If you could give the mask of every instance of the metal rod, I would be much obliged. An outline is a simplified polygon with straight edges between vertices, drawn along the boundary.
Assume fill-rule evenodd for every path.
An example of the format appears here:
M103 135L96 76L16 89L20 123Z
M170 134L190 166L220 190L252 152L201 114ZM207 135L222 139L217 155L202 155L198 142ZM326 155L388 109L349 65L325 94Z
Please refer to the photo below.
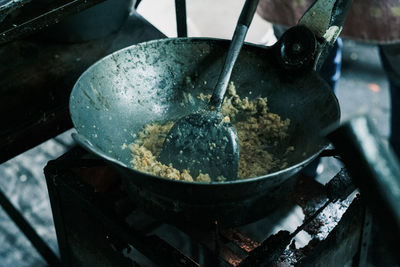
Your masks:
M175 0L176 24L177 22L177 36L180 37L187 37L187 24L186 5L186 0Z
M61 264L59 259L43 240L36 232L33 228L7 198L4 193L0 189L0 204L4 209L9 216L30 241L35 248L37 250L50 266L58 266Z
M52 173L56 173L60 170L55 165L55 161L51 161L45 166L44 170L49 198L52 212L55 229L58 245L61 261L62 266L72 266L71 261L71 253L69 249L64 221L61 208L61 202L59 193L56 186L57 182ZM61 165L64 166L66 161L64 158ZM71 165L68 166L71 167Z
M141 0L138 0L135 2L134 9L137 9L141 2Z
M236 61L241 51L246 35L251 23L253 18L259 1L257 0L246 0L242 9L237 23L235 29L224 63L209 103L209 107L214 107L212 108L220 112L224 98L231 76Z

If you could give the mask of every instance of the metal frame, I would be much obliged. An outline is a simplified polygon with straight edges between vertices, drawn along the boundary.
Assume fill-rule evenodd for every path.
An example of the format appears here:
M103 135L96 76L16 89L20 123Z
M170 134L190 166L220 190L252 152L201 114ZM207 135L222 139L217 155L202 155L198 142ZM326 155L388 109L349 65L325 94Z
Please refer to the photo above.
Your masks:
M33 228L26 220L22 215L13 205L8 199L6 195L0 190L0 205L14 222L21 231L22 231L32 244L33 246L46 261L50 266L60 266L60 260L55 254L37 233Z
M84 260L86 256L77 256L74 252L76 242L92 244L94 250L98 251L99 256L114 260L122 260L121 252L131 245L155 263L164 266L198 266L198 262L181 252L152 232L162 222L153 218L143 219L137 211L135 205L127 198L122 202L124 194L118 193L118 199L113 198L115 188L120 188L121 181L114 177L107 176L100 179L101 183L109 184L108 189L98 192L97 188L105 188L97 182L88 182L98 176L91 171L87 178L87 168L94 167L103 168L107 166L100 160L86 159L87 154L82 148L77 147L47 165L45 171L63 266L71 266L75 263ZM305 227L312 225L319 213L335 201L346 203L351 202L342 218L326 238L316 243L311 242L308 246L312 250L294 265L301 266L306 262L326 266L333 262L349 262L359 249L363 218L363 205L359 199L348 198L350 191L344 190L348 185L349 176L343 170L331 180L334 186L319 186L317 191L330 198L314 203L318 196L308 196L309 190L317 189L311 185L317 185L315 181L303 181L301 191L295 198L306 202L310 200L308 208L315 207L315 212L305 219L298 229L293 232L281 231L275 235L269 236L263 243L258 243L244 235L237 228L220 228L216 222L215 228L198 232L199 228L184 224L171 224L179 231L185 234L203 250L210 266L255 266L259 263L278 262L280 257L292 249L295 254L296 248L286 248L292 241L294 236ZM108 241L101 244L97 243L92 237L107 236ZM87 258L90 263L93 255ZM91 227L89 232L86 227ZM105 246L109 249L104 250Z

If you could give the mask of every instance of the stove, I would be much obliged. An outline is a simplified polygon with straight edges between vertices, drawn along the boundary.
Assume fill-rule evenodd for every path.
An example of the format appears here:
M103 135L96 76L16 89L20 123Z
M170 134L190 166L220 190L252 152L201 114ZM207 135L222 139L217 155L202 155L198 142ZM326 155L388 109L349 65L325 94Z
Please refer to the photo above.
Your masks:
M359 251L364 222L365 209L355 192L348 173L343 169L326 184L322 185L314 180L299 176L292 179L294 186L288 194L289 201L284 202L272 212L268 211L263 218L249 224L237 227L220 227L217 220L212 227L204 228L177 222L171 223L151 216L151 212L143 210L130 199L117 172L102 160L95 157L79 147L75 147L59 158L49 162L45 169L45 173L56 229L62 262L66 266L232 266L298 266L302 265L323 266L342 266L352 261Z
M223 227L216 220L212 227L201 228L183 223L166 221L151 216L151 212L144 210L129 197L118 174L103 161L76 146L59 158L48 163L45 172L59 246L62 266L264 266L342 266L350 262L363 266L366 260L366 248L370 230L370 217L344 168L325 185L300 176L291 178L290 184L284 193L286 201L281 201L274 210L268 209L263 217L249 224L238 227ZM119 31L103 38L82 43L72 44L49 42L35 35L3 45L0 50L0 70L3 78L0 83L5 102L1 105L2 123L9 126L0 131L2 138L0 161L4 161L72 127L68 112L68 97L73 84L82 72L97 60L114 51L139 42L166 37L133 11ZM178 32L181 37L186 35L184 0L177 0ZM1 39L2 43L23 35L19 25L9 39ZM87 1L77 0L72 3L85 5Z

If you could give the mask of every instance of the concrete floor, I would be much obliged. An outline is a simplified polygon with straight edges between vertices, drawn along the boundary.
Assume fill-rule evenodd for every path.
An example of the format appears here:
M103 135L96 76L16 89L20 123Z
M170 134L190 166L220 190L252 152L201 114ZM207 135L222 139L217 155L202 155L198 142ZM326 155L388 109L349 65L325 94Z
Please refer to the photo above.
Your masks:
M43 169L49 160L57 158L68 150L73 144L71 130L53 139L49 140L42 144L0 165L0 189L7 195L9 199L28 221L49 246L58 254L58 249L57 242L47 189L46 182L43 173ZM0 206L0 266L8 267L13 266L23 267L24 266L46 266L46 264L24 235L23 235Z
M46 162L57 157L65 152L72 144L69 131L55 139L51 140L5 163L0 166L0 189L5 192L14 204L32 224L38 232L53 249L57 251L56 239L43 171ZM389 130L388 124L390 111L388 85L381 67L377 47L346 41L344 46L342 75L336 92L342 109L342 115L344 119L361 112L366 112L373 118L383 138L387 137ZM231 37L236 20L244 0L233 1L191 0L188 4L188 15L189 35L227 38ZM45 263L0 207L0 262L0 266L45 266ZM168 36L176 36L173 6L173 0L158 1L154 0L144 0L138 11ZM271 44L276 40L272 34L271 25L256 17L249 33L247 41L255 43ZM339 163L331 159L324 159L324 177L335 174L340 167ZM322 183L327 182L321 179Z

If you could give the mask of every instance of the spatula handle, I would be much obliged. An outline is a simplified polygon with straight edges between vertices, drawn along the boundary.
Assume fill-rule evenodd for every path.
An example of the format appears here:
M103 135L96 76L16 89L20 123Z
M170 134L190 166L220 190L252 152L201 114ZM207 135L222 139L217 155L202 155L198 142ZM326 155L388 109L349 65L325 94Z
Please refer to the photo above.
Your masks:
M259 0L247 0L244 5L241 12L239 19L237 24L246 25L244 26L249 27L251 23L254 16L254 14L258 5Z
M228 86L234 65L239 55L244 41L247 33L248 28L251 22L258 4L259 0L247 0L244 5L237 23L233 37L221 72L212 96L208 105L213 109L219 110L222 105L224 96Z
M314 69L319 70L324 62L331 48L341 32L348 12L352 4L353 0L317 0L303 16L299 21L298 24L306 27L314 33L318 40L321 40L316 51L315 56Z

